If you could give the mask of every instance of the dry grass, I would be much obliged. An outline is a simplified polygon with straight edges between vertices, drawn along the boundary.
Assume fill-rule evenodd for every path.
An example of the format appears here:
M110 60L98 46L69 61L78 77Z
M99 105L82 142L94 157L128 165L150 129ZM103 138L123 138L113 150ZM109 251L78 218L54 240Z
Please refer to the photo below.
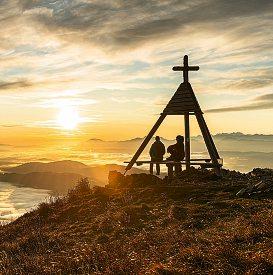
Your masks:
M240 180L236 181L227 178L221 181L195 182L185 184L181 187L171 188L159 184L143 188L89 188L85 180L63 199L53 200L46 204L41 204L37 210L27 214L10 224L0 227L0 271L4 274L273 274L273 198L238 198L234 195L243 184Z

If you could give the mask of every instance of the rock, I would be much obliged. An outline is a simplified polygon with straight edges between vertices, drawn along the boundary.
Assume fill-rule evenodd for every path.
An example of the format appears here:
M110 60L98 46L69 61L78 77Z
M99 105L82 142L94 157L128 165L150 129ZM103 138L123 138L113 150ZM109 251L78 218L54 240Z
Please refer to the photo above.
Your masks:
M125 176L121 173L117 171L110 171L108 175L108 185L111 187L116 187L123 184L125 179Z
M238 196L242 196L246 195L251 196L257 194L262 195L260 194L265 194L272 193L273 195L273 170L269 169L255 168L248 174L251 178L248 178L248 184L246 188L242 188L236 195Z
M254 177L269 178L273 179L273 169L263 168L255 168L249 173Z
M266 188L267 184L263 181L262 181L258 182L258 183L254 185L254 188L258 190L262 190Z
M153 175L143 173L139 174L124 175L119 172L115 171L110 171L112 172L109 172L108 180L109 184L107 185L108 187L117 188L139 187L145 187L163 183L163 180Z
M242 189L236 193L236 196L242 196L246 194L246 188L244 188Z

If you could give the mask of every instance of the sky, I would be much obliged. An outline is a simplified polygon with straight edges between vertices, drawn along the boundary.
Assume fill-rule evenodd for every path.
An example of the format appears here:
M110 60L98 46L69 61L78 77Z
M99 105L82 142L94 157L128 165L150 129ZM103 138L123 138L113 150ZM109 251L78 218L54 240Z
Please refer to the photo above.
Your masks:
M87 140L91 138L100 138L108 140L120 140L145 136L182 80L180 72L172 72L173 65L182 65L182 59L185 54L189 55L189 64L201 66L199 72L190 72L190 81L198 99L209 127L212 133L233 132L273 134L273 0L193 0L189 1L167 0L157 1L129 0L61 0L0 0L0 105L0 144L32 145ZM158 133L171 139L183 130L183 117L170 117L166 121ZM200 133L193 117L191 132L194 136Z

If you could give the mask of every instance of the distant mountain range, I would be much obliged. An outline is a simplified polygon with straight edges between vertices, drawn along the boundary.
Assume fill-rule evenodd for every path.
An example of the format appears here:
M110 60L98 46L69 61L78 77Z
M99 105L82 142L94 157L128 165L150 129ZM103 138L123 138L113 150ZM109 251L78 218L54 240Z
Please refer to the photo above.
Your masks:
M257 134L244 134L240 132L235 132L233 133L222 133L214 135L215 138L218 139L229 139L234 140L234 139L238 140L257 141L273 141L273 135Z
M0 174L0 181L14 183L20 186L38 188L47 189L59 193L65 193L75 185L80 178L88 177L92 185L97 185L104 186L108 181L108 172L114 170L124 172L125 167L123 166L114 164L102 165L91 167L80 162L68 160L63 161L49 162L50 163L34 162L26 163L15 167L3 169L4 173ZM146 171L134 168L127 172L128 174L135 173L142 173Z
M213 136L218 150L225 151L234 151L247 152L251 151L262 152L273 152L273 135L254 134L254 135L237 132L235 133L225 133L217 134ZM86 142L82 143L79 147L84 150L88 149L89 150L99 152L114 152L129 153L133 153L141 143L144 138L137 137L132 139L127 140L115 141L106 141L99 139L90 139ZM201 152L206 151L206 149L203 141L203 137L200 135L191 137L191 144L193 152ZM175 139L171 140L166 139L162 137L161 139L163 143L167 146L175 142ZM147 152L153 141L152 139L146 148L145 152Z
M267 134L246 134L239 132L233 132L231 133L219 133L212 136L215 138L220 138L237 139L256 140L273 140L273 134L265 135ZM93 138L89 139L89 141L108 142L114 143L115 142L119 143L120 142L126 143L129 142L136 142L141 141L145 138L143 137L138 137L134 138L126 140L110 140L110 141L97 138ZM176 139L167 139L163 137L160 137L162 141L173 141ZM192 136L192 139L197 139L202 138L201 134L196 136Z
M93 138L92 138L87 141L91 142L95 142L110 143L132 143L141 141L145 138L143 137L138 137L134 138L126 140L121 140L113 141L109 140L111 141L101 139ZM171 140L165 139L164 137L161 137L161 140L164 141L173 141Z

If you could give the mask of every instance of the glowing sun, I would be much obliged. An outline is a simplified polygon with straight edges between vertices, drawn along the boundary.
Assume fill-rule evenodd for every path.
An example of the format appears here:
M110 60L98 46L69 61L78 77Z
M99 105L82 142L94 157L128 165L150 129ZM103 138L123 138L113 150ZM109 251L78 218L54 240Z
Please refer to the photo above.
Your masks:
M77 110L74 109L70 107L62 107L58 115L58 120L57 118L58 125L62 128L66 130L72 130L76 128L77 127L80 120Z

